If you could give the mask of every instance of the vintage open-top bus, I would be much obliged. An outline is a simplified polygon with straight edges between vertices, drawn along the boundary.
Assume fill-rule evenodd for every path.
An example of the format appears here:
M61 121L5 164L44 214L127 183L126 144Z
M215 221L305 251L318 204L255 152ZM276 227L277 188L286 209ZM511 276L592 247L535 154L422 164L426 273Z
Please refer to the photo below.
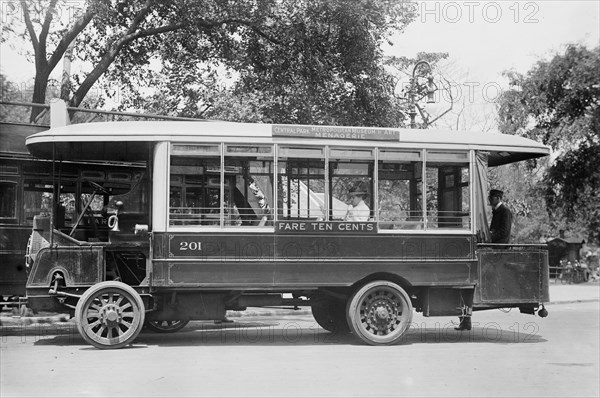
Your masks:
M487 215L487 168L548 155L549 148L522 137L497 134L481 134L447 131L352 127L253 124L208 122L128 122L96 123L55 128L27 137L27 146L33 155L57 162L91 160L145 162L146 172L128 193L111 194L110 188L94 184L95 192L111 197L105 212L110 230L107 236L76 235L77 223L71 236L56 230L52 216L36 215L28 257L27 304L35 310L72 311L83 339L99 348L118 348L133 342L146 321L163 331L175 331L190 320L220 320L227 311L264 306L310 306L317 323L328 331L351 332L367 344L397 344L411 324L413 308L427 316L470 316L472 311L514 307L532 315L549 300L547 251L544 245L490 245ZM349 192L359 184L368 213L360 221L347 219Z

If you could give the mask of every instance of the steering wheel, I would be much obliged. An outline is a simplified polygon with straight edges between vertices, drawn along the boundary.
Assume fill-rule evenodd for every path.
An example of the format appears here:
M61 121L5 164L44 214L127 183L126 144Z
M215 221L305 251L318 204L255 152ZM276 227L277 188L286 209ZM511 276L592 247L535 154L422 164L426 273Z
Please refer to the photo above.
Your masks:
M86 180L87 183L97 191L101 192L101 193L106 195L110 195L110 192L104 188L104 187L97 183L90 180Z
M98 193L101 193L105 195L110 195L110 192L102 186L95 182L88 180L84 180L95 190L92 196L81 213L79 215L68 236L72 236L76 229L80 224L83 217L85 216L88 218L93 231L93 236L98 236L98 229L92 212L90 206L92 200L94 195Z

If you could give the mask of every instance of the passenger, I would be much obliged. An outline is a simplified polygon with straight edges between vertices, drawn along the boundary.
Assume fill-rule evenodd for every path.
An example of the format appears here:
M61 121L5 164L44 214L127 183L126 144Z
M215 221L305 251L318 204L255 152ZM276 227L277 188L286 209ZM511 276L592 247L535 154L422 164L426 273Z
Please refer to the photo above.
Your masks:
M234 189L233 196L234 202L238 212L242 220L242 225L252 225L257 218L256 214L244 195L236 186Z
M488 197L489 203L492 208L492 219L490 224L491 242L494 243L499 243L508 244L510 239L512 220L512 214L509 208L502 202L503 194L502 190L491 189ZM466 330L471 330L472 325L470 312L459 317L460 325L454 329L459 331Z
M490 226L491 239L492 243L509 243L512 221L512 214L509 208L502 202L503 192L499 190L491 189L489 196L489 202L492 209L492 218Z
M365 204L364 200L368 194L366 189L362 188L361 184L358 184L349 190L350 204L347 211L345 216L344 221L368 221L370 217L370 211L369 207Z

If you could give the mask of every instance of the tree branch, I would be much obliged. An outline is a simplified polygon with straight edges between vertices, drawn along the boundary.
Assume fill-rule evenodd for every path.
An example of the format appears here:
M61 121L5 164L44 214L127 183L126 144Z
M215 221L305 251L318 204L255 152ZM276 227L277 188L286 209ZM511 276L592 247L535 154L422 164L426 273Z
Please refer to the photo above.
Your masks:
M139 38L165 33L183 28L187 24L183 23L172 25L167 25L160 27L146 30L142 30L134 33L126 35L115 41L81 84L78 89L74 94L70 102L70 106L78 107L87 93L95 83L109 67L125 45Z
M226 19L225 20L208 22L202 20L198 25L202 27L209 28L215 27L224 24L234 24L248 27L253 31L260 36L273 43L282 46L283 42L275 38L262 30L257 26L253 22L244 20L236 19Z
M446 82L448 86L448 91L450 99L450 104L449 108L429 122L429 124L432 124L441 118L448 113L453 109L454 101L452 94L450 83L448 80L442 77Z
M125 45L137 39L169 32L181 29L188 25L190 22L184 22L143 30L138 30L138 28L150 11L153 0L148 0L145 5L136 16L126 34L114 42L79 87L71 99L70 105L75 107L79 106L86 94L100 77L104 74ZM284 43L264 32L252 22L233 18L210 22L201 21L197 24L202 27L209 28L231 23L249 27L253 31L260 36L275 44L280 45Z
M146 37L168 32L173 31L184 28L187 24L181 23L180 24L170 25L166 25L161 27L144 30L141 30L132 34L128 36L123 37L123 42L120 47L123 47L123 45L140 38Z
M132 23L132 24L128 30L128 32L133 32L140 24L150 11L151 6L153 2L151 1L153 0L147 0L145 5L135 17Z
M96 14L97 13L89 8L83 16L83 17L76 21L72 28L66 33L58 44L50 59L48 62L48 64L52 70L55 67L63 56L68 47L71 43L81 32L89 23L93 19Z
M31 39L36 57L37 59L38 45L38 40L30 17L29 14L27 2L25 0L21 0L21 7L23 11L24 18L27 29Z
M39 42L40 48L42 48L45 56L46 52L47 37L56 6L58 0L52 0L49 5L48 9L47 9L44 21L41 32L40 31Z

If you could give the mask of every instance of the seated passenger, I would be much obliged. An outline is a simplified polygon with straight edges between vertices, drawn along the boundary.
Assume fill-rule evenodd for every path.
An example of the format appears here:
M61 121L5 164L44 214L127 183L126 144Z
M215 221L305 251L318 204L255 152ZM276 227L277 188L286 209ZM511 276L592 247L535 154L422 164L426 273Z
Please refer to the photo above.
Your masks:
M345 216L343 221L368 221L370 217L370 211L369 207L365 204L364 200L368 194L366 189L362 188L361 184L358 184L349 190L350 201L350 205L349 205Z
M254 221L257 219L256 214L251 206L246 199L242 192L236 187L234 191L233 199L238 212L242 220L242 225L253 225Z

